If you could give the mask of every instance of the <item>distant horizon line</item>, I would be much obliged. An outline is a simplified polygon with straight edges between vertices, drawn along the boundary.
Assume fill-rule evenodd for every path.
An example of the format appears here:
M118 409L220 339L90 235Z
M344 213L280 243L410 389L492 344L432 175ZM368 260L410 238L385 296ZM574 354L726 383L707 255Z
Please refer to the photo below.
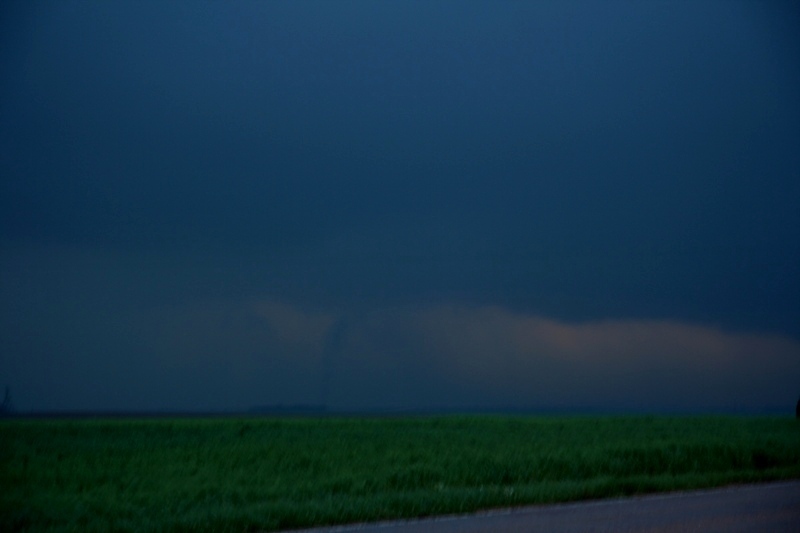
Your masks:
M122 418L157 418L180 417L192 418L213 417L307 417L402 416L471 415L516 415L605 416L692 416L715 415L784 415L795 417L794 406L726 407L701 409L678 408L655 408L651 409L616 407L516 407L509 406L491 407L482 406L397 408L393 407L351 408L332 408L324 405L310 404L277 404L275 405L255 406L245 409L81 409L42 409L20 410L3 414L0 418L90 418L99 417Z

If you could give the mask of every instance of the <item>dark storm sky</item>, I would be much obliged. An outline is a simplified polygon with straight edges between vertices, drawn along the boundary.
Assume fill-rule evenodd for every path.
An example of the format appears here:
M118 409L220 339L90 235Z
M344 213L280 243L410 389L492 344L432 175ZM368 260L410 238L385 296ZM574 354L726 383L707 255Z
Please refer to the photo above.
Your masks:
M423 1L128 2L3 2L0 18L0 381L10 386L19 409L240 409L263 404L324 403L335 409L390 408L547 407L646 410L754 410L795 403L800 387L800 10L794 2L679 1Z

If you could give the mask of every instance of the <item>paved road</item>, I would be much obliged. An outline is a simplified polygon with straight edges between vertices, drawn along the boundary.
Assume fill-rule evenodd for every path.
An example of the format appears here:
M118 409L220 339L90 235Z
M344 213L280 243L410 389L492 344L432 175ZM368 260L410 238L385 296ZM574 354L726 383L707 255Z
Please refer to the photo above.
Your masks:
M800 532L800 481L757 485L746 485L710 490L684 492L620 499L531 507L421 520L387 522L305 530L306 533L423 533L546 532L552 533L581 532L635 532L639 533L674 532Z

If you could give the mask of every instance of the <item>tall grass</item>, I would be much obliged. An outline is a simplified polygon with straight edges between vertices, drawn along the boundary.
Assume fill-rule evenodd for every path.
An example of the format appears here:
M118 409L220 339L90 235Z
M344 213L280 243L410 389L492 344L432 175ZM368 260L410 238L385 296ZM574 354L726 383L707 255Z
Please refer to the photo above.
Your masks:
M12 420L0 422L0 531L256 531L479 510L491 507L594 498L800 477L800 423L786 417L537 417L457 416L420 418L227 419L59 420Z

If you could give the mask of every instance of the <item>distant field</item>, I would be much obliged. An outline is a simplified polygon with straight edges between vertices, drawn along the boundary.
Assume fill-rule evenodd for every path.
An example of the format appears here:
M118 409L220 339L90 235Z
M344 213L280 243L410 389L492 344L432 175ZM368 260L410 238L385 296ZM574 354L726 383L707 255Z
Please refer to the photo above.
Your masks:
M35 420L0 420L0 531L265 531L308 526L471 511L492 507L604 497L800 477L800 422L788 417L546 417L450 416L395 418L275 418Z

